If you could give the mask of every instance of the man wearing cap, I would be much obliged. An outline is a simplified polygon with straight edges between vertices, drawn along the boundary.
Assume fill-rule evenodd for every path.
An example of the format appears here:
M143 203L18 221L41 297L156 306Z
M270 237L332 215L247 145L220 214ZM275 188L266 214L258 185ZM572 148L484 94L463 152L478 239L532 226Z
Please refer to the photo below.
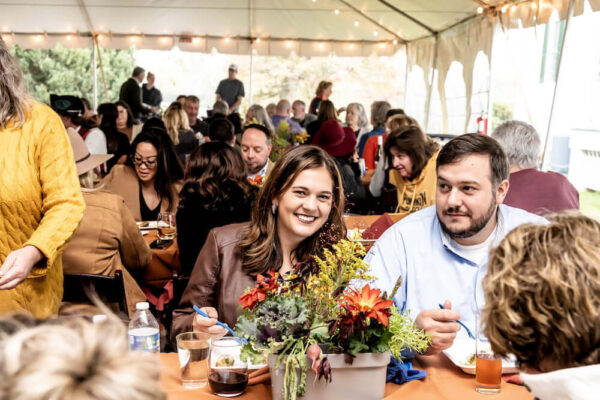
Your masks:
M245 95L244 86L240 80L236 79L238 68L236 64L230 64L228 71L228 78L220 81L216 91L216 101L223 100L227 103L229 107L228 114L234 113L238 113L238 109L241 103L242 99Z
M83 139L91 154L107 154L107 146L105 134L101 130L96 127L92 127L86 123L83 117L85 110L83 102L78 97L66 95L62 96L51 94L50 99L51 108L59 115L67 131L72 130L80 135Z

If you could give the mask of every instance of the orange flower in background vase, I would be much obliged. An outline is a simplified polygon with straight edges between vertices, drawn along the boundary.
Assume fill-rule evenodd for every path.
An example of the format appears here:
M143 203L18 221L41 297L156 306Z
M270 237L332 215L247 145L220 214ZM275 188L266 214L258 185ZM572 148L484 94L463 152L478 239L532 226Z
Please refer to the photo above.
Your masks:
M260 187L263 183L264 180L262 176L258 175L257 175L253 178L248 177L247 179L250 184L254 186Z

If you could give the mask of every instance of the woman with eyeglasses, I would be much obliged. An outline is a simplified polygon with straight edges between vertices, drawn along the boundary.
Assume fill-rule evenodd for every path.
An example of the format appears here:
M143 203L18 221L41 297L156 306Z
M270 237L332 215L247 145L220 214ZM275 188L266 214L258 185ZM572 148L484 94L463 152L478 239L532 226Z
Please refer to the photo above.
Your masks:
M177 156L174 145L164 130L157 128L150 128L137 135L132 144L132 152L125 165L116 165L103 181L106 189L123 197L135 219L139 221L148 221L157 220L159 213L167 211L176 212L178 204L178 193L181 187L180 181L183 177L183 168Z

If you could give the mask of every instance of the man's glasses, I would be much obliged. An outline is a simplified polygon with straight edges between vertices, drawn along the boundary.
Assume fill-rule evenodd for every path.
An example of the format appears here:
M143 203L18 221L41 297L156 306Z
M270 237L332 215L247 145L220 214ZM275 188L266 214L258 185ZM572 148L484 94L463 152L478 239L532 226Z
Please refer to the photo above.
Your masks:
M138 167L142 165L146 166L146 168L151 169L155 168L157 164L157 163L156 159L150 160L145 160L140 157L136 156L132 156L131 158L134 165Z

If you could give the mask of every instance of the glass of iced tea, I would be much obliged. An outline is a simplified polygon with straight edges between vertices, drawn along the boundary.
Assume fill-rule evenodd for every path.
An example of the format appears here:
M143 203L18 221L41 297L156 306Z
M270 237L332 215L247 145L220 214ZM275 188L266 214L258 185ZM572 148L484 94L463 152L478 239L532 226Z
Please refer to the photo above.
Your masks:
M203 387L207 384L208 372L208 366L207 362L209 354L210 345L209 338L200 333L192 332L185 332L176 336L177 347L180 364L182 383L184 388L199 388Z
M176 214L173 212L161 212L157 221L158 235L159 239L164 242L172 241L176 235Z
M492 350L489 342L479 328L477 333L476 346L476 390L481 393L486 394L495 394L500 393L502 373L502 362L501 358L497 357Z
M242 361L240 355L243 344L240 338L232 337L225 337L212 342L209 358L209 375L208 382L213 393L219 396L226 397L232 397L240 395L244 392L248 382L248 366L246 361Z

